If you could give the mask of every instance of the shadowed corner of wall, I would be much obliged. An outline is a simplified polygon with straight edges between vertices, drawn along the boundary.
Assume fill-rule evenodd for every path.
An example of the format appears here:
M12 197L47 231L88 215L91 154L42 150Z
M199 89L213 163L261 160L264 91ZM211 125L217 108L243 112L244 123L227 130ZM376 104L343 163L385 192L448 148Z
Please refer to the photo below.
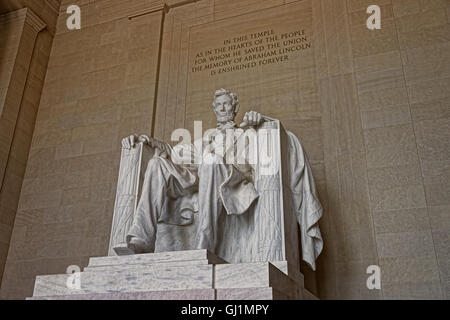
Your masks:
M8 47L6 43L11 36L13 32L12 28L10 24L1 22L3 16L9 13L2 13L0 16L0 44L0 79L7 78L5 73L9 72L6 64L8 63L7 58L7 53ZM6 296L2 290L3 276L9 247L9 243L5 243L1 242L0 245L0 300L5 300ZM6 92L8 87L3 85L0 82L0 117L2 116L5 100ZM2 181L0 181L0 192L2 188ZM0 219L2 215L2 210L0 210ZM2 6L0 9L4 9L2 4Z
M0 14L0 23L1 27L0 36L0 79L6 76L3 74L9 71L6 65L7 61L7 53L8 47L6 43L11 36L13 32L11 25L7 23L1 23L2 17L6 13ZM7 88L2 87L2 85L0 82L0 117L1 117L5 101L5 97Z

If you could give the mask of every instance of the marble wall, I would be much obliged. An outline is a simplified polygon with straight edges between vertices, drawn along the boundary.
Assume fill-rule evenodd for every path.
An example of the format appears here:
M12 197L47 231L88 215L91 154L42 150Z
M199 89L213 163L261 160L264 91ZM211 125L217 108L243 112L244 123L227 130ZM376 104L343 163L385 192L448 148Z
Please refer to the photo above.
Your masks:
M121 138L131 133L150 133L169 142L172 130L182 127L192 128L194 120L204 120L204 130L213 125L211 103L213 90L222 86L238 92L243 110L255 109L280 120L301 139L309 155L325 211L321 226L326 246L314 274L302 265L307 287L324 299L449 298L449 173L450 19L450 2L446 0L217 0L177 1L113 0L67 1L63 0L38 113L1 290L2 298L21 298L31 295L35 276L40 274L63 273L68 265L86 266L89 257L107 255L117 177ZM285 48L282 36L299 30L305 33L295 35L303 47L288 54L286 59L265 64L255 57L257 65L246 69L219 72L220 68L196 61L210 50L220 53L221 47L246 42L245 38L264 31L279 37L277 50ZM70 32L66 27L66 6L78 3L82 11L82 30ZM376 3L382 8L382 30L366 29L366 7ZM382 274L382 290L368 291L366 270L369 265L380 265ZM230 62L229 67L243 64ZM273 58L285 57L276 53Z
M449 233L449 184L448 180L450 155L449 140L449 106L448 99L450 94L449 15L450 1L394 0L381 2L384 18L381 33L371 32L363 26L360 17L368 1L348 1L349 32L351 36L354 78L356 85L366 157L366 169L369 192L370 215L375 237L377 259L382 271L382 298L450 298L448 289Z

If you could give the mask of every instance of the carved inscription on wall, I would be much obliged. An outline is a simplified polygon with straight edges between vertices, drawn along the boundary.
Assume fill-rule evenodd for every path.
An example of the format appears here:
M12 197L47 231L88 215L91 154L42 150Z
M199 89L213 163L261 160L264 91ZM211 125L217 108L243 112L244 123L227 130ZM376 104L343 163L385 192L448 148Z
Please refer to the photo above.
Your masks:
M222 41L222 45L201 51L195 52L190 63L190 73L206 73L213 76L235 71L250 69L267 65L285 62L289 60L301 51L311 48L311 42L309 36L303 29L295 30L288 32L278 32L274 29L261 30L262 31L228 37Z

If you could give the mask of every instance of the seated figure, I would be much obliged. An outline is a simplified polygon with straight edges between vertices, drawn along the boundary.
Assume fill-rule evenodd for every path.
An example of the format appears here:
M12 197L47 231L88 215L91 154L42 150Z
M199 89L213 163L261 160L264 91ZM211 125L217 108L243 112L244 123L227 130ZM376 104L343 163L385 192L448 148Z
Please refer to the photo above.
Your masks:
M275 230L279 239L274 246L284 248L286 241L291 241L295 247L297 222L300 226L301 242L303 259L315 270L315 261L322 249L322 239L318 224L322 211L317 195L310 167L299 141L292 133L283 131L284 151L278 150L277 166L283 165L283 172L275 171L262 175L257 163L250 161L244 156L244 161L240 161L243 155L258 151L258 142L255 149L249 141L251 134L272 120L254 111L248 112L244 115L242 123L238 127L234 121L239 110L239 103L236 95L222 88L214 93L213 109L217 118L217 128L209 131L202 139L197 140L192 144L180 144L175 147L144 135L133 135L124 139L122 143L124 150L129 150L139 143L145 144L158 151L148 162L139 198L130 226L126 232L126 254L150 253L155 251L158 224L181 226L193 225L196 218L193 239L189 249L206 249L220 255L235 240L223 237L240 237L241 247L253 242L257 252L266 243L263 238L270 238L264 228ZM282 228L284 233L289 228L295 236L288 240L280 240L284 235L279 234ZM268 255L268 259L288 260L285 254ZM272 218L284 209L284 217ZM229 222L224 222L226 217L230 217ZM249 225L244 231L243 224ZM231 220L233 216L240 220Z

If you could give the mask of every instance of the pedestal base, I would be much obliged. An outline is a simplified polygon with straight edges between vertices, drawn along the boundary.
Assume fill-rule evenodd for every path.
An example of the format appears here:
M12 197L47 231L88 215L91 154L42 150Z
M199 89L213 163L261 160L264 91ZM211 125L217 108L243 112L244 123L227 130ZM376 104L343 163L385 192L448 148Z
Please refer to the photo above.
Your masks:
M302 277L294 279L287 275L287 265L286 261L274 262L262 262L230 264L220 258L205 250L184 251L123 256L115 256L95 258L91 258L88 266L81 273L73 275L69 274L37 276L33 296L30 300L254 300L317 299L310 293L304 289Z

